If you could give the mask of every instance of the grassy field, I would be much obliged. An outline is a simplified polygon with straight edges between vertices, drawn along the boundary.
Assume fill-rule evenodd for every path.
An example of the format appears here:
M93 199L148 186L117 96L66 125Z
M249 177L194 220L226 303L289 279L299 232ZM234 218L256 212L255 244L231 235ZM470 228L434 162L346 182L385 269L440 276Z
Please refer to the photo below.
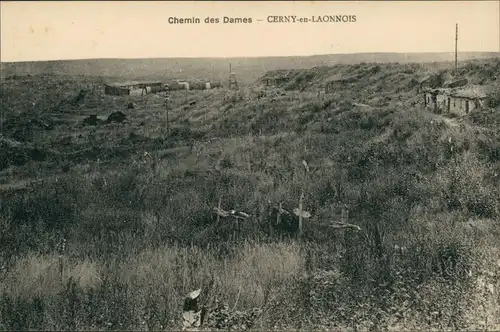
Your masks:
M96 78L48 75L17 77L2 81L1 97L2 117L0 153L0 329L145 330L180 329L183 296L201 286L201 299L210 312L207 325L212 328L375 330L428 330L432 329L489 330L500 329L500 179L500 106L491 102L485 110L453 120L423 109L416 91L418 78L437 69L421 64L360 64L289 71L294 79L279 87L269 87L263 99L256 96L264 87L257 83L235 92L224 90L173 92L168 127L162 94L142 97L116 97L81 92ZM460 73L473 83L499 86L499 58L461 64ZM297 207L302 190L304 209L313 216L304 220L304 235L297 240L297 217L284 214L278 224L276 207L281 203L288 212ZM358 76L358 80L327 96L316 92L328 78L338 74ZM220 198L224 210L238 209L251 215L247 220L219 219L212 213ZM333 229L329 223L340 220L343 209L348 211L348 222L361 226L361 232ZM105 122L109 114L120 111L128 117L123 123ZM84 119L93 114L104 121L95 125L84 125ZM301 161L306 160L310 170L306 173Z

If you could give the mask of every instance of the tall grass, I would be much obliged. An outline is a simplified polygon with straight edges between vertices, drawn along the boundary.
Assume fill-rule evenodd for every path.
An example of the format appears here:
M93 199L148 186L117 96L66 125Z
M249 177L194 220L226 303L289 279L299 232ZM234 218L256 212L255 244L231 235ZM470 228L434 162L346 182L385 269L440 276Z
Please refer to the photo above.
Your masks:
M62 329L73 327L80 330L114 327L121 329L143 329L145 324L150 329L166 328L178 328L180 310L185 295L195 288L202 287L204 304L209 307L214 306L216 298L230 304L232 310L244 310L250 308L263 308L269 303L270 299L284 284L291 283L300 276L303 263L298 246L294 243L260 244L247 242L233 248L233 253L220 258L216 249L201 249L194 247L164 246L153 250L146 250L125 258L105 258L95 261L72 259L66 256L63 261L63 273L59 273L57 256L31 253L16 261L3 277L0 286L2 294L2 318L0 328L5 329ZM40 306L42 317L33 318L33 305ZM18 316L25 314L26 321L20 320Z
M482 329L496 326L500 302L497 295L499 283L498 249L500 197L494 128L476 118L457 127L424 110L392 108L390 97L366 92L375 103L371 108L353 105L356 96L352 90L340 90L324 101L298 96L292 91L272 102L259 101L251 106L239 101L219 106L240 110L184 110L186 114L172 114L186 120L171 137L157 139L163 129L156 126L136 128L143 140L139 143L122 138L117 126L108 138L127 146L129 153L113 157L120 149L111 146L107 154L75 157L75 166L67 173L28 186L25 190L1 191L0 212L0 329L39 329L120 330L179 329L183 298L189 291L202 287L202 303L210 310L208 325L221 328L243 326L264 330L274 328L387 329ZM304 237L293 241L298 219L293 215L284 215L278 226L275 207L281 203L286 210L293 211L303 188L305 205L313 217L304 221ZM212 212L221 196L223 210L238 209L252 216L236 225L230 218L218 221ZM362 227L362 232L332 230L328 224L339 219L345 206L349 211L349 221ZM373 65L352 67L356 72L386 75ZM99 156L120 163L97 165L92 162ZM306 160L311 169L305 182L301 161ZM302 77L290 87L317 79L312 76ZM106 128L99 128L96 140L106 139ZM62 239L66 239L65 252L56 248ZM143 152L150 151L153 160L144 161ZM409 77L396 73L403 84ZM211 118L210 125L198 119ZM419 69L405 66L407 72Z

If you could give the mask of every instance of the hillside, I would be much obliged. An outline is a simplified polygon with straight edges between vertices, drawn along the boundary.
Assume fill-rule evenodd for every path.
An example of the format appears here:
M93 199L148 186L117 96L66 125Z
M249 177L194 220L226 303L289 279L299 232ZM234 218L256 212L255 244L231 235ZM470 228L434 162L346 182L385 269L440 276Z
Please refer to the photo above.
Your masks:
M313 65L299 71L287 63L260 74L246 74L250 84L239 90L172 91L168 126L163 95L116 97L89 93L87 83L104 77L61 75L18 76L2 81L0 104L2 108L0 153L0 330L104 330L177 330L182 323L181 310L186 293L202 288L201 302L208 310L206 326L220 331L230 328L261 330L319 329L338 330L494 330L500 328L500 248L497 241L500 236L500 90L482 110L453 120L423 108L417 89L420 78L449 71L450 64L376 63ZM460 62L459 75L478 85L499 87L500 58ZM353 79L329 94L319 93L328 81L340 77ZM298 236L297 207L303 193L303 208L311 216L303 219L303 236ZM243 211L250 216L240 219L213 214L220 201L223 211ZM266 88L265 79L287 76L288 81ZM125 114L126 121L109 120L117 112ZM335 222L349 223L360 227L340 228Z
M364 62L397 62L401 63L424 62L445 62L454 60L454 53L412 53L408 54L388 53L368 53L366 54L349 54L319 55L303 57L271 57L249 58L211 58L129 59L103 59L27 62L1 63L2 78L14 75L36 75L43 74L66 75L84 75L136 79L165 79L173 78L188 79L192 78L226 80L228 76L229 61L242 84L250 84L263 75L266 71L278 69L300 69L318 66L330 66L336 64L352 64ZM460 53L460 60L488 58L499 57L500 53L471 53Z

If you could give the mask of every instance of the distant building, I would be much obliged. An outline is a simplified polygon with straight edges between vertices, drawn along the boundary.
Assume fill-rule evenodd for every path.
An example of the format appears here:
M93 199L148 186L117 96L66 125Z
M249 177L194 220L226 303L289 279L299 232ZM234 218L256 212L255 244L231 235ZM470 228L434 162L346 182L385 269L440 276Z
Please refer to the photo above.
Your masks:
M185 84L182 84L182 82L174 81L175 82L170 82L168 83L169 89L170 91L174 91L185 90L186 88ZM187 82L186 83L187 85Z
M222 83L217 81L205 81L201 80L189 81L183 81L177 80L179 81L175 81L167 83L171 91L188 90L206 90L211 89L218 88L222 87Z
M335 91L336 90L345 88L349 83L355 82L358 78L357 76L345 76L337 75L329 80L325 85L325 93L331 93Z
M212 81L214 82L210 82L210 85L212 89L215 88L222 88L223 86L222 82L218 81Z
M106 95L122 96L126 95L130 95L130 89L124 87L118 86L111 84L105 84L105 88L104 91Z
M265 85L268 86L278 86L288 82L290 80L290 76L286 74L282 75L273 77L268 77L264 78Z
M203 81L191 81L193 82L189 82L189 86L190 90L203 90L207 89L207 82ZM210 86L209 87L210 89Z
M124 82L105 84L105 94L110 95L122 96L123 95L142 95L164 91L163 83L159 82L147 82L129 81Z

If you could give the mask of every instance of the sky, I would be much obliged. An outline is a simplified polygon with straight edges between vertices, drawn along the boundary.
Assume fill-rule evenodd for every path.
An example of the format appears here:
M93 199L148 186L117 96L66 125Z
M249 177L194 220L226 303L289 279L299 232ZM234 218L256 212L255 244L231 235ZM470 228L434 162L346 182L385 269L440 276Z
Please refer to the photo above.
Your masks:
M230 2L160 1L144 2L84 1L0 2L1 62L99 58L221 57L283 56L346 53L383 52L455 52L455 23L459 24L458 51L500 52L500 1L491 1L350 1ZM344 23L267 23L268 16L282 16L286 15L308 18L327 15L356 15L356 22ZM209 17L221 19L225 16L230 17L252 18L252 23L228 24L204 24L204 18ZM169 24L169 17L199 17L201 24Z

